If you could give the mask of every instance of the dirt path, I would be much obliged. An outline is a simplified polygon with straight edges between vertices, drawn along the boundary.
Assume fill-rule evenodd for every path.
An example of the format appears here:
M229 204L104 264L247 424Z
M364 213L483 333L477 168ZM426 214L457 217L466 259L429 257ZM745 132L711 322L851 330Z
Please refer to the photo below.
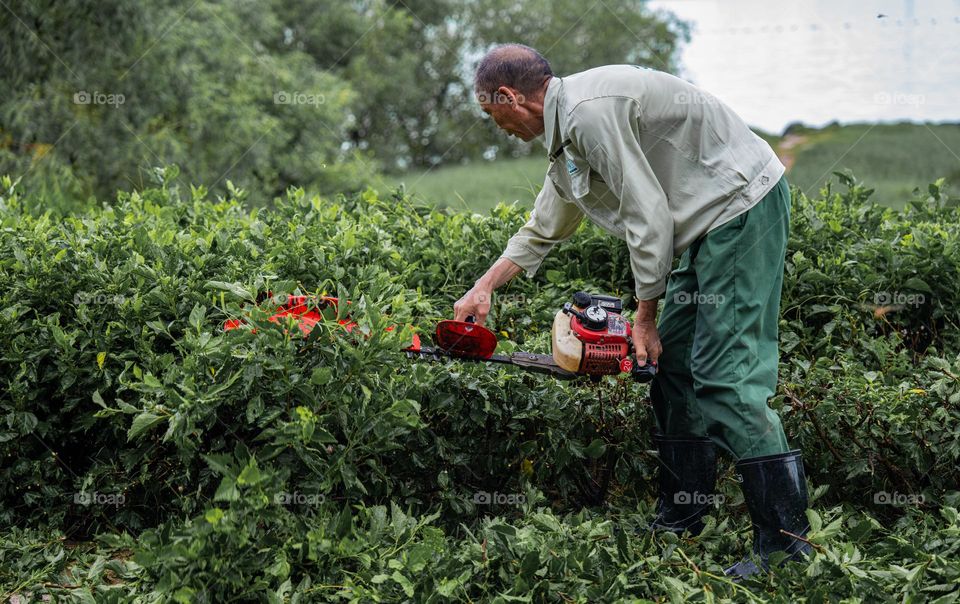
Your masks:
M782 138L776 147L775 151L788 172L790 171L795 162L795 152L798 147L808 142L809 136L794 134L789 134Z

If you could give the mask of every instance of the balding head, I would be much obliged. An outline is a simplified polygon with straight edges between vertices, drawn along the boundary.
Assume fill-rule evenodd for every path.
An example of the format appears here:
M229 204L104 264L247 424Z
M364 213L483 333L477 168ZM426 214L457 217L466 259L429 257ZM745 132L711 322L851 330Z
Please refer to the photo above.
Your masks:
M549 63L539 52L527 46L519 44L505 44L491 49L479 62L475 75L475 91L481 100L494 98L497 90L503 86L510 87L526 97L540 92L545 82L553 76Z

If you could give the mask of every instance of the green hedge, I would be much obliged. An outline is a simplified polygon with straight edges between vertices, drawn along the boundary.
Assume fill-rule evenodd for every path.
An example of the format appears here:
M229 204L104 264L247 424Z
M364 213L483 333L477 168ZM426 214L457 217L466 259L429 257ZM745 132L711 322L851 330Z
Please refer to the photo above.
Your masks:
M847 178L842 194L826 189L814 200L795 193L781 323L781 387L771 404L780 410L791 442L803 449L816 500L811 539L820 549L809 569L796 566L738 587L723 579L721 569L749 543L749 523L727 459L719 488L727 498L707 533L696 539L652 539L639 528L652 512L656 463L649 438L652 421L645 387L608 377L596 384L569 384L494 366L413 362L397 352L417 329L423 336L499 253L525 217L519 208L500 206L486 217L418 208L398 195L321 199L295 189L269 209L247 210L242 192L214 201L199 187L186 199L170 183L120 196L115 204L64 220L36 213L6 178L0 203L0 518L0 583L12 593L54 593L59 597L151 601L448 601L587 601L735 598L833 600L850 594L868 600L956 598L960 448L960 293L960 212L936 184L899 214L868 203L869 190ZM535 279L519 278L495 297L491 321L504 349L548 350L551 316L573 290L588 289L630 297L632 279L624 247L587 225L551 255ZM266 292L338 295L361 328L350 335L330 320L304 340L251 305ZM222 331L224 320L244 316L258 331Z

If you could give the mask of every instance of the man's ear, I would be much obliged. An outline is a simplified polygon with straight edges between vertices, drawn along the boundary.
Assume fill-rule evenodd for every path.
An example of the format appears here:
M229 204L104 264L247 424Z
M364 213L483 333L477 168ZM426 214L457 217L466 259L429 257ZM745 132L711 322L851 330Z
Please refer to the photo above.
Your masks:
M515 89L505 86L500 86L496 92L498 96L497 101L508 105L513 109L515 109L524 102L523 96L518 93Z

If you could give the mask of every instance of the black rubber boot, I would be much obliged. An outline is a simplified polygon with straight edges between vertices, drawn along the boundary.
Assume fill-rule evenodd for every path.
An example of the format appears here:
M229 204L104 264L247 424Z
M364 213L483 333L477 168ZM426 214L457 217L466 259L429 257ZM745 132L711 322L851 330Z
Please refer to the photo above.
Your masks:
M717 470L716 446L707 438L666 436L658 434L652 438L659 451L659 493L656 516L649 527L651 531L668 530L680 534L687 531L696 536L703 528L702 518L712 506Z
M741 579L769 569L768 558L771 553L779 551L787 552L789 559L797 559L812 549L808 543L781 533L781 529L798 536L805 536L810 527L805 515L808 503L804 471L800 450L794 450L786 453L743 459L736 464L736 468L742 479L742 489L753 527L753 554L725 570L725 575L733 575Z

